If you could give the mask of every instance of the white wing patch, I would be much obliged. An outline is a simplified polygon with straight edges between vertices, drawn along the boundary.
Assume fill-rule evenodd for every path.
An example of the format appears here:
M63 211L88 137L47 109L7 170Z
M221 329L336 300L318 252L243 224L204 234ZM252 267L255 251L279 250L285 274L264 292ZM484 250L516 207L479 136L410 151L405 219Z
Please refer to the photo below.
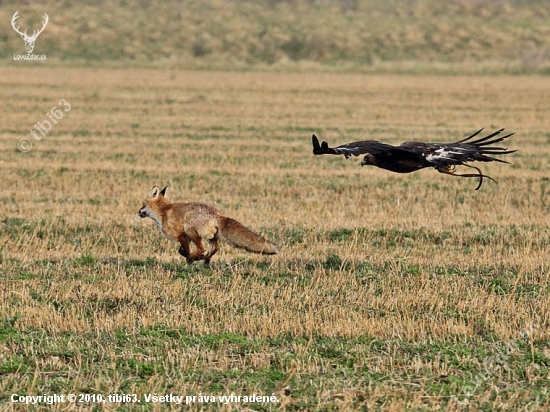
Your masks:
M335 151L336 152L339 154L343 154L344 155L346 159L352 156L353 154L352 149L350 148L336 148Z
M424 152L423 155L428 162L436 163L440 160L460 160L460 157L464 156L466 149L460 148L461 147L456 147L452 149L442 148L437 149L431 153L425 154ZM459 158L456 157L459 156Z

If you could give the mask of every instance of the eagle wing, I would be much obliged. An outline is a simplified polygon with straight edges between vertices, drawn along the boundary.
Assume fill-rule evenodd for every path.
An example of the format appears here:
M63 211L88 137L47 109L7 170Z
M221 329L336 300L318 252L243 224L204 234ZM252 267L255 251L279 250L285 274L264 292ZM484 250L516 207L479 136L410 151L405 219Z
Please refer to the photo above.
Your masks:
M359 141L346 144L333 148L329 147L327 142L325 140L320 144L317 137L314 133L312 136L313 150L313 154L318 155L329 154L340 155L344 155L346 159L352 156L359 156L368 153L375 155L388 150L396 149L397 147L374 140Z
M430 144L415 142L405 142L400 147L420 155L441 173L447 174L460 177L479 177L479 183L475 190L479 189L483 182L484 177L496 182L492 177L483 174L480 168L467 164L474 161L487 162L494 161L504 163L510 163L506 161L492 156L495 155L504 155L516 152L518 150L509 150L505 147L493 146L492 145L500 142L515 134L511 133L504 135L500 135L505 129L500 129L484 137L473 140L483 129L483 128L473 134L462 140L452 143L436 143ZM456 167L460 165L466 166L475 169L478 173L473 173L459 174L455 173Z
M346 144L333 148L329 147L325 140L320 145L317 137L312 135L313 153L316 155L328 154L343 155L347 158L352 156L366 155L360 165L371 165L398 173L409 173L425 167L429 167L433 166L422 157L421 150L418 150L422 143L418 143L413 150L405 146L394 146L373 140L359 141Z
M505 129L500 129L484 137L472 141L483 129L480 130L464 139L453 143L435 143L405 142L400 147L423 157L435 167L439 169L452 166L464 165L468 162L476 161L487 162L495 161L503 163L510 163L506 161L492 156L493 155L503 155L516 152L516 150L506 150L508 148L492 146L493 144L498 143L515 134L511 133L504 135L500 135Z

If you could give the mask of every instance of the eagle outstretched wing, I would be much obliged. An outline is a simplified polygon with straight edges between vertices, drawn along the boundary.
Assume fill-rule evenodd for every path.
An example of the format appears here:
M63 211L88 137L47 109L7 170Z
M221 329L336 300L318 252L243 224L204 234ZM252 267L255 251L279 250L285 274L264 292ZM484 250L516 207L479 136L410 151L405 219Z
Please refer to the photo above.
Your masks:
M436 167L444 167L454 165L465 165L466 162L473 161L477 161L486 162L495 161L503 163L510 163L506 161L488 155L502 155L516 152L516 150L507 150L507 148L491 146L496 143L501 142L515 133L511 133L503 136L499 136L505 129L501 129L477 140L471 140L480 133L483 129L480 130L468 137L460 141L452 143L434 143L430 144L414 142L405 142L400 147L406 148L415 153L425 157L431 163Z
M314 133L312 137L313 149L313 154L318 155L327 154L344 155L346 159L353 155L354 156L358 156L366 153L377 154L396 148L394 146L380 142L375 140L359 141L341 145L335 148L330 148L325 140L320 145L318 139Z
M441 173L449 174L453 176L464 177L476 177L480 179L476 190L480 188L484 177L494 181L491 177L483 174L479 168L468 164L473 161L488 162L495 161L503 163L510 163L504 160L492 156L495 155L504 155L517 151L493 145L506 139L515 133L500 135L505 129L501 129L486 136L473 140L483 129L480 130L464 139L453 143L439 143L405 142L398 146L394 146L374 140L361 141L349 143L333 148L329 147L327 142L320 143L316 136L312 135L313 151L314 155L330 154L343 155L347 158L353 156L366 155L360 165L372 165L398 173L408 173L428 167L434 167ZM476 169L477 173L455 174L456 167L461 165Z

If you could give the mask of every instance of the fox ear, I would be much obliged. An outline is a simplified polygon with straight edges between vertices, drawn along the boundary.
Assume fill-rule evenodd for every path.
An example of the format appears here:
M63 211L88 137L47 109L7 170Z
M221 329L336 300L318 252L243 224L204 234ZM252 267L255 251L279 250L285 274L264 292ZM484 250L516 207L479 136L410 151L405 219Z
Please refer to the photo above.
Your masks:
M166 196L166 190L168 186L167 186L163 188L160 192L161 195Z
M148 198L151 199L157 199L159 195L160 192L158 187L156 186L154 186L151 191Z

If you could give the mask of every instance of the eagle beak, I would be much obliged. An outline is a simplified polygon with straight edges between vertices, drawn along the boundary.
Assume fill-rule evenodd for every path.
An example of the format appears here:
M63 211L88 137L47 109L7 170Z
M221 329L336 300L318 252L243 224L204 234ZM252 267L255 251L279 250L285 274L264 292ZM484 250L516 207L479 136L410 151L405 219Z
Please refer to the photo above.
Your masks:
M368 164L366 160L366 158L364 158L361 162L361 166L369 165Z

